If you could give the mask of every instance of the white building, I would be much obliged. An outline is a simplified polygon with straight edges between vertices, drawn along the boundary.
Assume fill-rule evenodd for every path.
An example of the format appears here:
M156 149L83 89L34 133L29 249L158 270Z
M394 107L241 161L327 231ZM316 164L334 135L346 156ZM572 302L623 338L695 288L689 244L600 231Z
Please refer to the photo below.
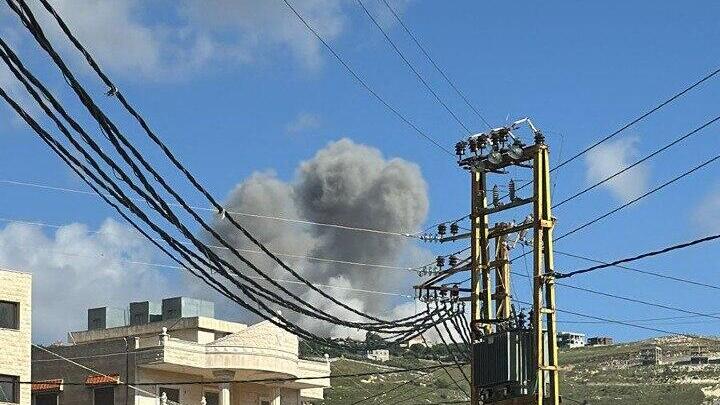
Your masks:
M389 360L390 358L389 350L385 349L375 349L373 350L368 350L366 353L366 357L371 360L380 361L384 362Z
M0 270L0 403L6 403L26 405L31 405L30 385L20 383L22 381L29 381L31 377L31 290L32 279L30 274L10 271Z
M561 347L573 348L582 347L586 346L586 335L581 333L571 332L558 332L558 345Z
M46 384L33 384L36 405L52 404L95 405L118 404L157 405L159 396L166 395L169 404L196 405L297 405L323 399L323 389L330 386L330 363L299 359L298 337L266 321L249 326L205 316L195 316L198 312L213 316L214 310L205 302L183 298L163 299L162 320L157 320L154 315L129 317L134 325L102 328L110 323L96 317L105 313L113 319L122 318L113 311L90 310L89 330L70 333L70 345L52 346L46 348L67 358L83 358L82 363L95 372L73 365L39 349L33 350L33 380L43 380ZM119 380L141 388L135 391L118 384ZM158 308L158 305L146 305L142 308ZM63 379L77 383L63 385Z

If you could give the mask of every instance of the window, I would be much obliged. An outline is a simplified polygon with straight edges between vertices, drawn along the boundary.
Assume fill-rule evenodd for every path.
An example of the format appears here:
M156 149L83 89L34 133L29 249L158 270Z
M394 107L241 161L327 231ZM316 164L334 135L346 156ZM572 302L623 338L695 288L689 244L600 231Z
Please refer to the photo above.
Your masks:
M267 399L261 399L260 401L260 405L271 405L271 401Z
M0 328L11 329L19 329L19 304L15 302L0 301Z
M19 377L15 376L4 375L0 375L0 402L19 403Z
M94 388L94 405L114 405L114 387L110 386L105 387Z
M39 394L35 396L35 405L58 405L58 394L56 393L47 393L45 394Z
M207 390L204 394L206 401L206 405L219 405L219 394L216 392L207 392Z
M179 403L180 401L180 392L178 389L174 389L165 387L160 387L159 389L159 393L157 393L161 396L164 392L165 393L168 401L168 403Z

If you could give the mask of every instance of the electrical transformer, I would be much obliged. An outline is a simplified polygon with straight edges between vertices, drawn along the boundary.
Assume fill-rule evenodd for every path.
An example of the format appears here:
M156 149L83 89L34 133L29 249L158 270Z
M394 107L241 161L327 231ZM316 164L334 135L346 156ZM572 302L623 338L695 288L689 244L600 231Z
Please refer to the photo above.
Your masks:
M533 360L533 335L531 330L524 329L496 333L483 336L474 345L474 370L476 370L473 383L477 387L480 398L484 403L494 402L530 394L534 391L535 377L536 371Z

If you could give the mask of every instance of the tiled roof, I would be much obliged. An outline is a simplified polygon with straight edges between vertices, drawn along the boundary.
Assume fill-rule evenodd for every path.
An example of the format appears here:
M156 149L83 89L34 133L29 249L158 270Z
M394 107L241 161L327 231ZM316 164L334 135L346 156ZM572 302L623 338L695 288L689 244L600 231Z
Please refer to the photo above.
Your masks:
M61 391L62 387L63 379L51 379L45 380L40 381L32 382L31 386L31 390L33 393L42 392L48 392Z
M111 374L109 375L90 375L86 378L85 383L87 385L110 385L119 384L120 380L118 374Z

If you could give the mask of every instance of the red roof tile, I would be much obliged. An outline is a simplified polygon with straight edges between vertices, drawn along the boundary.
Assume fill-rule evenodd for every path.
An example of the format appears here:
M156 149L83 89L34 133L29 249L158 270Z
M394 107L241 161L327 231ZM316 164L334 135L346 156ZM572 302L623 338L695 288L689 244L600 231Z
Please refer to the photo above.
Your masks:
M46 392L61 391L62 387L63 379L50 379L48 380L44 380L32 382L31 386L31 390L33 393L40 392Z
M110 375L90 375L86 378L85 385L111 385L118 384L120 380L118 374L112 374Z

